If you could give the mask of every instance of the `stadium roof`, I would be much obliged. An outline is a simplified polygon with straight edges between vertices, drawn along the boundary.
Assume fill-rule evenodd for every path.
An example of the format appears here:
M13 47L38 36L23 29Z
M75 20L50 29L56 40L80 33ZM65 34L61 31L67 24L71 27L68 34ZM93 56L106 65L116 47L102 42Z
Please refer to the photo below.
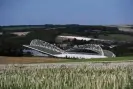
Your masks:
M103 50L99 45L91 44L79 45L70 49L69 50L73 49L73 48L77 48L91 50L98 53L99 54L92 55L92 54L76 53L77 52L73 53L63 50L56 46L47 42L41 40L35 39L31 41L30 45L23 45L23 46L37 51L51 56L58 57L67 58L65 57L74 58L82 58L86 59L93 58L107 58L109 54L109 57L115 57L115 56L112 52L108 51L103 51ZM106 52L106 56L105 54L104 52Z

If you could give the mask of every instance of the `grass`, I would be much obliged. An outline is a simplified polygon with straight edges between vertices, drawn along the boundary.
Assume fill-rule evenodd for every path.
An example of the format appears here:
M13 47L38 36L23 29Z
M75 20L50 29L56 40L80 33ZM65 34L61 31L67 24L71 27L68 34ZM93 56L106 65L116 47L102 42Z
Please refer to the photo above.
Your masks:
M126 61L133 61L133 57L118 57L114 58L103 58L89 59L82 59L76 60L78 59L70 59L62 60L60 61L67 62L113 62Z
M133 71L131 66L124 67L120 67L118 66L114 68L90 68L86 66L83 66L74 68L63 66L62 66L58 68L39 68L41 67L32 68L32 67L28 69L24 68L20 68L12 66L12 67L4 69L5 70L0 70L0 89L133 89L133 75L132 73Z
M27 64L34 63L60 63L67 62L65 63L70 62L114 62L129 61L133 61L133 56L131 57L123 57L109 58L94 59L66 59L56 58L52 58L38 57L0 57L0 64L16 64L17 63L22 64L26 64L29 63Z
M99 38L101 39L114 40L115 39L117 41L133 41L132 36L133 38L133 36L121 34L109 34L108 36L100 35Z

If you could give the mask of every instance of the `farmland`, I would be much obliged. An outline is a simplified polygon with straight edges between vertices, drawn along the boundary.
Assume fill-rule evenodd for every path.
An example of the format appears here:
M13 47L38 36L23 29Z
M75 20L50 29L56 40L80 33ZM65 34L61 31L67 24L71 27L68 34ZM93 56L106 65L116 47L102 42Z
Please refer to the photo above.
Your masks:
M85 60L67 59L48 58L38 57L0 57L0 89L133 89L133 57L121 57L102 59L89 59Z
M75 59L68 59L54 58L39 57L2 57L1 55L0 60L0 64L23 64L38 63L62 63L67 62L65 63L70 62L113 62L128 61L133 61L133 57L132 56L128 57L121 57L111 58L107 58L97 59L99 58L95 59L83 59L79 60Z
M119 65L113 66L104 65L100 67L99 65L98 67L94 66L90 67L86 65L75 66L75 67L70 66L62 65L58 67L54 67L52 68L48 66L44 67L39 66L37 65L33 67L33 66L26 67L21 65L22 66L18 66L14 65L14 66L9 65L11 66L7 66L3 69L0 69L0 89L133 89L133 69L132 71L133 66L132 65L120 66Z

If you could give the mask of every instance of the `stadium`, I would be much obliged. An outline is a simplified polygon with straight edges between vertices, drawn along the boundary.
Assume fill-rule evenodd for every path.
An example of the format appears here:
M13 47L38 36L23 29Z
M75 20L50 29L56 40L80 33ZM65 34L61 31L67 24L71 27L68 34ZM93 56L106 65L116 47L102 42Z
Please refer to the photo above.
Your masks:
M83 59L98 58L105 58L112 57L116 57L115 54L108 50L103 50L99 45L93 44L92 44L76 45L69 49L65 50L62 49L54 45L44 41L37 39L35 39L31 41L30 45L23 45L24 47L37 51L41 53L46 54L50 57L65 58L72 58Z

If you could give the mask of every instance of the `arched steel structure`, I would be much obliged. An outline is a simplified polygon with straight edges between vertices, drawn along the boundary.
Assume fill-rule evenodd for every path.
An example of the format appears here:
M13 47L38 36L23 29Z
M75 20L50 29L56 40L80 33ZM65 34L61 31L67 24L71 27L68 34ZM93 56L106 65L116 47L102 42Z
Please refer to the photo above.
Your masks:
M25 47L38 51L42 53L43 53L53 56L56 54L60 54L65 53L65 51L57 47L56 46L44 41L37 39L35 39L31 41L30 45L22 45Z
M86 44L84 45L75 45L74 47L67 50L65 51L70 51L74 49L86 49L91 50L98 53L100 55L104 56L103 50L99 45L93 44Z
M116 55L112 52L108 50L103 50L104 55L108 57L116 57Z
M56 46L47 42L37 39L35 39L31 41L30 44L31 45L23 45L23 46L37 51L51 56L58 57L63 57L63 58L67 56L69 56L71 59L72 57L79 58L102 58L111 57L115 57L115 55L111 52L107 50L103 50L99 45L93 44L77 45L76 45L72 48L65 51L66 50L63 50ZM84 49L91 50L97 53L99 53L94 55L89 54L75 53L77 52L73 53L69 52L74 49Z
M35 39L31 41L30 46L38 46L44 48L46 48L53 51L61 53L64 53L65 51L54 45L44 41L37 39Z

